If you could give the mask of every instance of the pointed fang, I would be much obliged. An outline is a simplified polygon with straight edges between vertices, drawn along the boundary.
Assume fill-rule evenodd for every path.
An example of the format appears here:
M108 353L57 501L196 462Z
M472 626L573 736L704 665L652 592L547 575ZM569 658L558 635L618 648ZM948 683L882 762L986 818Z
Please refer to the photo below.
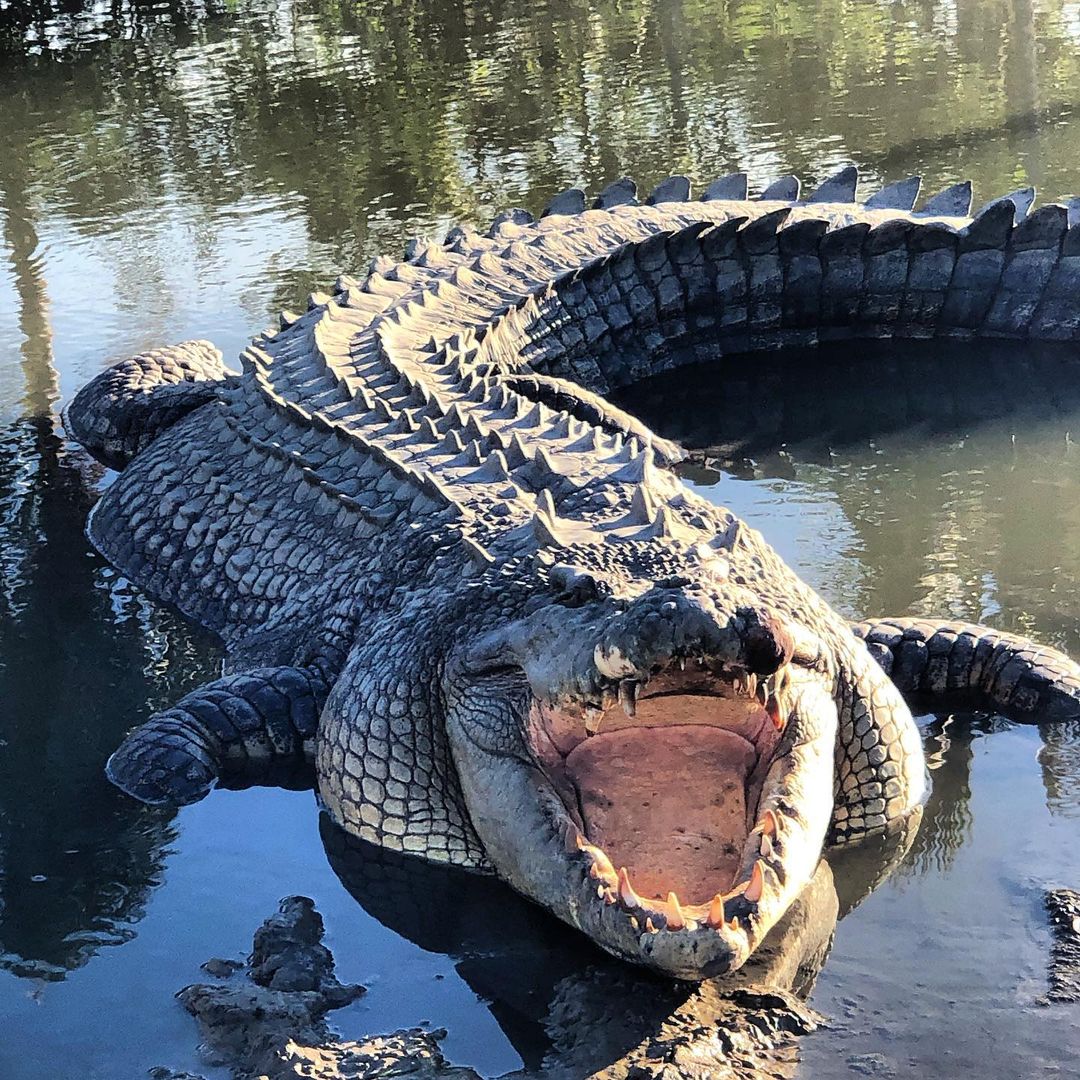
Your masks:
M718 893L714 897L710 904L706 920L707 925L716 930L725 924L725 915L722 895Z
M667 928L670 930L679 930L685 928L686 923L676 892L672 891L668 893L667 902L670 912L667 918Z
M761 860L757 860L754 865L749 882L743 894L744 898L751 903L758 903L762 896L764 889L764 877Z
M638 688L638 684L633 680L622 680L619 685L619 702L628 718L633 718L636 714L636 705Z
M766 710L775 728L778 732L783 731L785 724L782 716L777 698L774 696L770 696L766 704Z
M621 902L627 909L634 910L641 907L641 901L630 885L628 873L624 866L618 872L618 895Z

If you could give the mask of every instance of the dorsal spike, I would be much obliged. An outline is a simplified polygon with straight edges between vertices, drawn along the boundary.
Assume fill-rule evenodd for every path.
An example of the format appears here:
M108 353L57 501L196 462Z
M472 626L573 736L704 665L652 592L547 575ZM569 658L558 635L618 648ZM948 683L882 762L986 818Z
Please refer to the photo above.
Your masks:
M807 197L806 202L811 203L853 203L855 200L859 174L857 167L853 165L848 165L824 181Z
M956 216L965 217L970 215L972 200L972 184L970 180L964 180L945 189L928 199L918 214L929 216Z
M472 384L465 399L476 404L486 400L489 395L489 387L487 381L474 375L469 377Z
M495 562L494 556L485 548L471 537L462 536L462 545L470 560L479 570L484 571Z
M397 415L384 398L378 397L375 402L375 411L377 416L382 420L386 422L392 421Z
M978 218L993 206L1000 203L1011 203L1014 211L1013 224L1019 224L1027 215L1035 199L1035 187L1027 187L1015 191L993 200L981 207L974 216Z
M667 178L659 183L653 190L646 201L648 206L671 202L683 202L689 200L691 196L691 181L686 175L675 175Z
M480 440L486 439L490 433L490 429L479 421L475 414L471 414L468 418L464 429L466 436Z
M756 198L760 201L772 201L793 202L799 199L801 188L801 183L798 177L789 174L781 177L769 184Z
M375 403L375 399L368 388L364 385L360 385L353 393L353 402L365 410L373 410Z
M439 442L441 438L441 434L431 416L426 415L422 417L419 426L419 432L423 441L433 443Z
M658 482L660 474L655 462L655 452L651 446L646 446L643 451L614 474L614 478L622 482L635 483L650 486Z
M539 402L535 402L532 407L518 422L517 426L526 429L531 429L539 427L546 422L545 407Z
M680 533L686 531L677 520L668 506L664 505L659 507L652 521L640 535L642 538L661 539L676 539Z
M553 519L556 515L555 503L552 493L549 489L545 488L536 495L537 503L537 511L545 514Z
M753 254L772 250L776 242L776 233L791 214L791 207L785 207L759 216L748 221L737 234L744 249Z
M600 192L593 204L595 209L607 209L620 205L637 205L637 184L631 177L623 177L608 185Z
M904 179L887 185L868 198L864 205L869 209L896 209L906 211L912 211L921 187L921 177L917 174Z
M532 521L532 530L535 538L540 547L562 547L566 546L560 537L557 523L554 517L538 510L534 515Z
M572 465L567 465L564 458L552 454L545 448L541 446L537 450L533 459L535 471L540 481L546 485L551 485L563 483L573 475L574 470Z
M960 233L960 250L965 251L1003 248L1008 241L1014 225L1016 209L1014 204L1007 196L987 204L978 212L970 223Z
M542 212L541 217L556 215L568 216L583 213L586 207L584 190L575 187L562 192L555 196L548 204Z
M520 226L532 224L535 220L534 215L527 210L520 208L509 208L499 213L493 220L488 232L489 237L495 237L503 225L509 223Z
M391 433L398 434L413 434L417 431L419 426L409 411L405 410L401 410L390 428Z
M328 305L331 301L330 295L321 291L314 291L308 295L307 306L309 311Z
M510 480L510 473L506 458L502 450L496 449L486 455L481 465L481 478L493 482L504 482Z
M727 200L742 201L746 199L748 194L748 175L744 172L737 172L718 178L708 185L701 197L702 201Z
M442 449L446 452L452 454L459 454L464 451L464 444L459 429L455 428L451 428L446 434L442 441Z
M279 329L283 330L292 326L301 316L292 311L283 309L278 315L278 321Z
M346 274L340 274L335 280L332 287L333 293L339 296L351 290L357 290L361 287L359 281L353 276Z
M446 432L454 429L463 430L466 422L466 415L458 402L453 402L438 423L439 430Z
M651 523L656 513L656 504L647 486L639 485L634 488L631 498L630 524L638 524L643 525Z
M532 459L519 435L516 432L511 435L508 446L506 450L506 458L511 468L516 469Z
M571 427L572 418L569 414L563 413L558 413L552 425L549 429L549 434L555 438L562 440L566 440L570 438L572 434Z
M484 450L481 442L477 439L471 439L465 448L467 458L469 465L478 466L484 463Z

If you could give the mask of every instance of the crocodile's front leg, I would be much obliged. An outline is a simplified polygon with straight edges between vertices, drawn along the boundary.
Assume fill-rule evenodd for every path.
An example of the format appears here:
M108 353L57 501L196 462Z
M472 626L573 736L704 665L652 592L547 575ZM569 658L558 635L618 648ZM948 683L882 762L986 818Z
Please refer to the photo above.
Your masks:
M200 800L219 782L241 786L280 781L285 771L312 761L319 716L329 690L324 672L318 665L267 667L228 676L198 688L133 731L109 760L106 772L113 783L140 801L155 805L184 805Z
M929 709L964 707L1002 713L1018 720L1051 721L1080 718L1080 666L1060 652L1022 637L973 624L911 618L892 618L854 623L854 634L865 641L870 652L906 697Z

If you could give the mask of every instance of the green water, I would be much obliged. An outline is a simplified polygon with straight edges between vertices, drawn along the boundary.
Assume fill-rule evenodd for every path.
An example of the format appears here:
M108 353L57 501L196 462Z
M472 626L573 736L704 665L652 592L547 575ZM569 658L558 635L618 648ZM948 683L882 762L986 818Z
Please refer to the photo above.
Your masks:
M494 900L469 894L423 929L387 916L326 852L310 792L223 792L176 815L139 810L104 783L101 764L132 724L217 672L217 647L112 574L82 538L84 515L106 476L63 439L58 410L79 385L108 363L152 345L205 335L234 355L249 335L342 270L514 204L538 208L558 189L632 175L646 188L675 171L701 182L743 168L756 188L789 171L810 183L855 160L869 184L921 171L931 191L968 175L985 198L1033 182L1047 198L1080 192L1080 7L1073 3L653 2L388 2L0 3L0 1078L126 1080L157 1064L200 1069L194 1025L171 999L210 955L242 956L254 927L290 891L312 895L325 915L342 978L368 983L371 993L334 1019L350 1035L426 1021L449 1028L448 1056L490 1075L537 1064L548 1046L545 1019L553 978L520 962L520 940L539 941L561 979L585 978L603 962L566 931L504 896L505 942L485 940L483 963L468 930ZM843 354L741 363L651 386L639 406L652 424L702 449L690 479L752 521L815 586L848 614L948 613L1030 633L1080 654L1080 374L1071 355L1006 346L973 354L858 346ZM926 720L934 790L911 860L843 923L811 1002L834 1023L801 1043L802 1076L971 1077L1075 1076L1080 1069L1080 1010L1038 1007L1049 941L1040 905L1046 885L1080 885L1080 732Z

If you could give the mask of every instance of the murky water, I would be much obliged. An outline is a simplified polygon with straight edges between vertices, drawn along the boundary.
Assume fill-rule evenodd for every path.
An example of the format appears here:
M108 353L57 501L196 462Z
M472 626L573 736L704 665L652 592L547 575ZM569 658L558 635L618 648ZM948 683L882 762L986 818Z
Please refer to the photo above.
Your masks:
M249 334L342 269L510 205L540 206L555 189L633 174L646 186L677 170L703 180L742 167L757 185L788 171L812 181L852 159L873 179L922 172L932 188L970 175L985 196L1034 182L1049 197L1080 192L1080 5L1069 3L786 3L597 0L336 2L0 3L0 1032L0 1078L138 1078L154 1063L196 1068L194 1025L171 999L209 955L242 955L255 925L290 891L317 898L344 978L368 983L372 992L335 1018L350 1033L427 1021L449 1027L448 1055L489 1075L539 1062L550 1038L543 1017L557 979L588 979L602 961L546 918L491 887L448 883L439 919L408 916L409 876L391 868L397 904L320 824L309 792L223 792L176 815L139 810L104 783L101 764L132 723L216 673L216 646L120 581L84 543L82 520L105 476L64 440L57 417L63 401L104 364L154 344L206 335L234 354ZM690 479L757 525L812 583L847 613L945 613L1021 630L1080 654L1080 360L1066 353L1009 346L963 354L859 346L821 356L750 360L654 385L640 402L649 421L702 450ZM1040 895L1046 885L1080 883L1080 731L926 719L935 788L910 861L842 923L812 1001L835 1025L802 1043L803 1076L996 1077L1076 1074L1080 1060L1080 1010L1040 1007L1048 942ZM492 904L506 934L490 938Z

